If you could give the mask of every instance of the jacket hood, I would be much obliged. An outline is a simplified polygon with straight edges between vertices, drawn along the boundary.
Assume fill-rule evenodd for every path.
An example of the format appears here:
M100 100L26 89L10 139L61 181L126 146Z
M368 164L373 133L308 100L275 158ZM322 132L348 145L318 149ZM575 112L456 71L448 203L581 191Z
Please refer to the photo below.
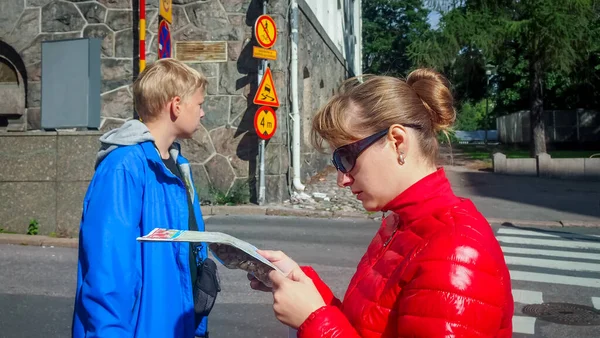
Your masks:
M130 120L122 125L121 127L109 131L100 137L101 146L98 152L95 167L97 167L108 154L119 147L133 145L149 141L154 141L154 139L146 125L138 120Z

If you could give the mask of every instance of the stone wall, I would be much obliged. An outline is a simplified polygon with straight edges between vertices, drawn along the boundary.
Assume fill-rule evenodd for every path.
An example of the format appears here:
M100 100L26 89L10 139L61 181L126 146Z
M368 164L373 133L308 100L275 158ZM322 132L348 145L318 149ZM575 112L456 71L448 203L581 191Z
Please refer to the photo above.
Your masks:
M226 44L227 58L218 62L187 63L204 74L210 79L205 107L206 116L202 127L191 140L182 141L184 155L190 159L201 197L207 197L211 186L225 193L238 189L247 190L255 201L257 187L258 149L259 141L254 131L253 120L256 110L252 100L258 86L258 61L252 57L254 21L262 12L262 0L173 0L173 22L171 26L173 57L177 58L176 47L178 42L202 42L217 41ZM25 65L27 83L26 110L23 129L36 130L31 139L56 139L56 133L40 132L41 41L89 37L102 38L101 75L102 119L100 132L116 128L133 116L131 85L138 71L137 48L137 8L131 8L137 1L123 0L82 1L78 0L7 0L0 13L0 40L14 48ZM347 75L344 58L328 37L304 1L300 0L299 26L299 90L302 136L301 157L303 181L327 165L329 156L315 153L309 143L310 121L315 112L335 91ZM288 121L290 112L289 79L290 60L289 35L289 0L269 0L268 12L278 24L278 40L274 47L278 52L278 59L270 64L281 106L277 109L278 129L266 147L266 202L281 202L289 197L290 130ZM158 0L147 0L146 60L150 63L157 59ZM74 151L86 151L77 158L92 157L98 145L96 136L73 137ZM60 185L60 175L52 179L30 177L31 181ZM24 134L17 139L26 143L31 141ZM12 184L18 181L0 179L1 184ZM62 194L55 190L53 196L57 197ZM0 145L0 153L7 150Z
M348 74L346 63L342 55L328 36L305 1L301 0L299 4L300 11L299 16L299 44L298 49L299 67L299 88L302 142L301 143L301 166L302 181L304 182L331 163L329 154L320 154L313 149L310 140L312 118L331 96L335 94L343 81L347 78Z
M8 44L17 51L25 65L27 74L27 129L39 129L41 118L40 106L41 76L41 42L46 41L87 37L94 37L102 39L102 106L103 126L110 126L121 123L132 116L132 99L129 86L134 78L133 53L134 16L131 6L132 1L123 0L75 1L45 0L9 0L4 2L0 17L0 39ZM148 10L148 18L157 17L156 5ZM148 55L149 59L155 58L156 53ZM151 39L152 34L148 32Z
M201 191L207 195L210 184L225 193L237 186L246 186L249 190L256 172L258 140L252 127L254 110L250 103L256 87L258 62L251 57L253 21L262 13L262 1L236 0L173 0L172 44L181 41L223 41L227 43L228 59L218 63L190 63L210 79L205 108L207 114L203 127L192 140L183 142L185 152L190 157L198 182L204 182ZM132 7L133 1L123 0L73 1L47 0L9 0L0 14L0 39L16 49L26 66L28 84L26 125L23 129L35 130L40 128L41 41L88 37L102 38L102 57L101 62L102 84L101 130L106 131L117 127L133 116L131 85L137 72L137 15ZM279 129L267 147L267 201L281 201L287 194L287 114L279 113ZM273 62L274 76L282 103L279 112L288 110L286 87L287 65L286 60L287 4L280 1L271 1L269 7L279 24L280 38L277 48L284 59ZM146 60L150 63L157 59L158 0L147 0Z

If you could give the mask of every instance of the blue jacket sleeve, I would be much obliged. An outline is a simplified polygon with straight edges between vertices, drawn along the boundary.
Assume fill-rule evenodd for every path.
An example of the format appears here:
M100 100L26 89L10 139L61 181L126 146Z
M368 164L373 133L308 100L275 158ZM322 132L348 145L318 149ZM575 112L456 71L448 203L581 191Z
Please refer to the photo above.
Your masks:
M139 307L138 298L141 288L141 245L135 240L140 234L140 224L142 212L143 183L134 179L130 173L122 169L103 171L94 180L94 186L87 197L82 217L80 235L80 253L81 285L77 310L82 320L86 337L133 337Z

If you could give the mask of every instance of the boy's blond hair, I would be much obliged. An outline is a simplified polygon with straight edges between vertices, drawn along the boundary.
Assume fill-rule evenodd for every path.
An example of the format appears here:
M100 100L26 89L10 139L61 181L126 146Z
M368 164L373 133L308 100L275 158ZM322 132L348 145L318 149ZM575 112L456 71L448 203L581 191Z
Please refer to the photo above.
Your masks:
M166 104L175 97L180 97L182 101L192 95L199 89L206 90L208 82L204 75L192 68L177 60L168 58L159 60L148 66L144 71L140 73L133 85L133 91L134 105L140 117L143 121L148 121L156 118Z

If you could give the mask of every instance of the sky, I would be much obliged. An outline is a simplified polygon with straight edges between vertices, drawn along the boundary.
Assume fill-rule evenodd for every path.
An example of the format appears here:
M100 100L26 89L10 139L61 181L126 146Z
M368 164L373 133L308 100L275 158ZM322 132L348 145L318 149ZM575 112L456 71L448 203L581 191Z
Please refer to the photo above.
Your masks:
M430 25L433 29L437 29L440 17L440 16L439 12L435 11L431 11L428 17L428 21Z

